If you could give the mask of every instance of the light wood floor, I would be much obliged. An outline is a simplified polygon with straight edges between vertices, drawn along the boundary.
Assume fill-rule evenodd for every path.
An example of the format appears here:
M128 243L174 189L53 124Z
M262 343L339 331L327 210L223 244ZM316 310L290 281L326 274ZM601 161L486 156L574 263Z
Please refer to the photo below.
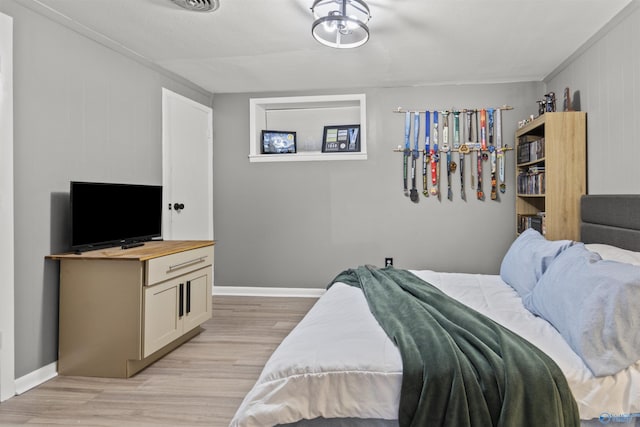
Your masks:
M213 300L213 318L204 324L204 332L130 379L112 379L81 377L57 377L23 394L0 404L0 425L97 426L196 426L227 427L242 399L256 381L265 362L280 342L315 303L316 298L271 298L216 296Z

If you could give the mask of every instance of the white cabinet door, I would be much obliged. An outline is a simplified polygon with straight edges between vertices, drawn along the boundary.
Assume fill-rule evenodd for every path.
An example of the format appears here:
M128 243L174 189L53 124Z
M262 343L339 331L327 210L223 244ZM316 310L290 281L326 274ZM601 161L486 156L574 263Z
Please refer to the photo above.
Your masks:
M193 274L186 283L185 310L183 329L185 333L201 324L211 318L212 313L211 308L212 299L211 290L211 267L197 271Z
M144 323L143 356L146 357L198 326L211 317L211 295L212 269L211 265L166 281L159 284L145 287L144 304Z
M144 303L144 323L143 356L146 357L163 347L182 335L182 319L179 315L180 289L180 284L184 285L184 281L178 278L156 285L145 288Z

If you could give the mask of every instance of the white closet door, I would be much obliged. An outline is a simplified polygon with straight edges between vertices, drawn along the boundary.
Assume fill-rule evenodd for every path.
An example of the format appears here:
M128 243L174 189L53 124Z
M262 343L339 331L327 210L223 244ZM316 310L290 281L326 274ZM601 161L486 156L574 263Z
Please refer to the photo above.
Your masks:
M12 51L13 22L11 17L0 13L0 237L0 303L0 402L8 399L15 395L15 375L14 360L15 356L14 333L14 250L13 243L14 239L13 216L13 95L12 76L13 72Z
M180 95L163 88L163 198L164 202L163 229L163 239L168 240L213 240L213 198L212 194L213 182L212 168L213 160L212 131L212 109Z

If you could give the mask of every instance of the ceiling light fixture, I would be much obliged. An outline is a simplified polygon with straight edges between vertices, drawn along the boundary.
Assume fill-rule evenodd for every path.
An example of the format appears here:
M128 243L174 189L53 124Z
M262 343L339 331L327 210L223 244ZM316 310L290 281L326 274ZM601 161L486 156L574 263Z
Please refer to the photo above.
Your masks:
M194 11L203 12L212 12L218 9L220 4L218 0L171 0L176 4L186 9Z
M369 30L366 24L371 17L370 11L368 5L362 0L315 0L311 8L312 13L316 19L312 26L312 35L319 42L327 46L337 48L353 48L358 47L366 43L369 38Z

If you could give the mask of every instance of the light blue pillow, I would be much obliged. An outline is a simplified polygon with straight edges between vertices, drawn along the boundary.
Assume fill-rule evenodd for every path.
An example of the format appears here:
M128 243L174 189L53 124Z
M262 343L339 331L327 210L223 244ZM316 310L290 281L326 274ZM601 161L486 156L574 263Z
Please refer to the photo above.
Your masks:
M502 280L514 288L523 299L529 295L540 278L554 259L564 250L572 245L574 241L568 240L563 240L551 241L547 240L536 230L529 228L519 235L513 243L504 257L501 264L500 273Z
M640 360L640 267L620 262L604 260L596 253L588 251L580 242L559 255L543 275L531 294L525 301L525 306L532 312L550 322L560 333L596 376L611 375Z

